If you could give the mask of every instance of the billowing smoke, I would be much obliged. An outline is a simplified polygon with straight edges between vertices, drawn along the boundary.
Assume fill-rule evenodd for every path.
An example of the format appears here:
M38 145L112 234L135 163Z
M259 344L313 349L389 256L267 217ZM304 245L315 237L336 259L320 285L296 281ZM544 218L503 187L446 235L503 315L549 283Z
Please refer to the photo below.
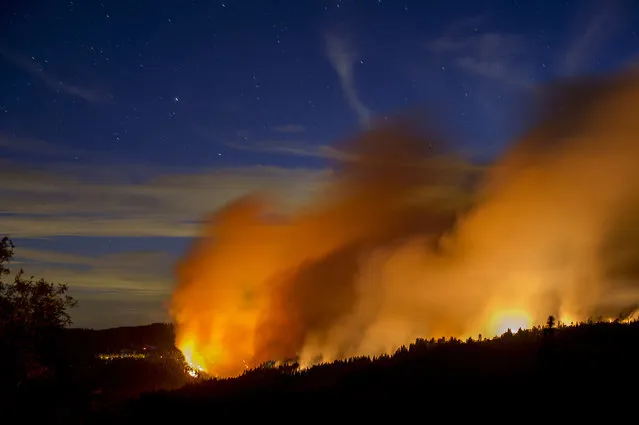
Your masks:
M639 298L639 139L639 74L630 73L551 87L534 126L491 166L472 164L410 120L400 120L374 128L343 145L352 160L335 164L333 175L318 197L293 213L279 216L277 200L255 194L239 199L214 214L186 258L179 264L172 308L177 327L177 343L192 363L218 376L230 376L268 360L283 360L299 356L304 362L383 353L421 337L497 335L505 324L515 328L540 323L551 313L564 320L582 320L595 315L613 315L637 305Z

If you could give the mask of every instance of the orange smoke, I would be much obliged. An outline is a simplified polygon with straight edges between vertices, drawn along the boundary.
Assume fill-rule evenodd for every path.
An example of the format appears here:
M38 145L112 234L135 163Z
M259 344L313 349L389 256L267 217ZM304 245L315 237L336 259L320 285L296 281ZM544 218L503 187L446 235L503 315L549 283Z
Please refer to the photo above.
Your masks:
M299 357L303 363L385 352L420 337L496 335L507 329L543 323L548 314L582 320L593 314L626 308L639 300L635 279L638 271L630 266L639 258L639 231L629 237L628 229L638 229L633 219L639 186L639 76L632 74L558 88L545 116L493 166L480 169L448 151L415 127L402 122L377 128L356 138L344 148L356 159L335 166L335 172L319 197L291 215L277 217L277 201L253 194L229 204L210 219L203 234L177 269L177 283L172 302L172 313L177 326L177 343L193 366L219 376L232 376L266 361Z

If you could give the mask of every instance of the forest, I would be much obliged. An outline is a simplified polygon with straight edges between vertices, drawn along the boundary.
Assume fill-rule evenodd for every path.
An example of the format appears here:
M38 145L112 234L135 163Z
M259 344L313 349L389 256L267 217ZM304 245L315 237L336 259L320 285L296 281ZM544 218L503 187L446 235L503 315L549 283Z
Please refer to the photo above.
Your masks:
M283 362L269 361L234 378L219 379L194 372L175 345L174 325L160 323L144 326L98 330L69 328L67 309L74 307L74 300L66 295L66 286L26 277L21 270L12 283L4 282L0 288L1 375L0 392L5 416L33 423L40 421L57 424L115 424L178 421L199 421L206 417L243 421L271 419L288 422L311 418L335 419L336 415L356 415L361 419L383 414L406 414L421 408L457 417L473 411L468 407L509 409L515 407L527 409L527 416L548 412L548 408L584 413L583 406L574 400L594 400L587 411L615 408L610 413L620 414L634 405L626 400L633 395L639 378L639 320L625 313L616 319L593 318L585 322L567 325L550 316L544 326L507 331L499 337L418 339L391 354L351 358L302 368L296 359ZM7 266L12 254L12 244L6 237L3 241L2 275L7 275Z
M45 418L51 423L91 423L102 424L145 423L172 421L199 421L208 415L242 421L270 418L286 422L297 420L311 412L314 418L330 418L336 415L354 415L373 419L377 414L397 412L407 413L416 408L437 411L446 406L466 405L481 408L499 405L503 409L530 405L530 415L542 414L543 409L536 404L548 403L567 412L575 407L569 400L580 397L595 397L597 402L588 409L606 409L614 406L617 412L627 411L633 404L622 400L632 397L639 373L639 321L591 321L570 326L556 324L552 316L546 325L504 334L500 337L460 340L455 338L419 339L389 355L352 358L302 369L294 360L283 363L269 362L236 378L190 377L183 355L171 345L172 326L165 324L97 331L66 329L66 367L58 369L55 379L33 383L13 407L25 412L36 401L40 407L27 416ZM114 354L106 361L91 351L94 346ZM144 353L139 357L129 357L119 353ZM449 414L462 415L469 413L463 409Z

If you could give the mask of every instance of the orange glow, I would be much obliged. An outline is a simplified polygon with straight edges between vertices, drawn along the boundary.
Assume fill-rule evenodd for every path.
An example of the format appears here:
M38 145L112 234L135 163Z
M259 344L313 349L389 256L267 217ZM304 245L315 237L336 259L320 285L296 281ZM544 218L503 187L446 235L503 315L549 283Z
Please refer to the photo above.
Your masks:
M578 321L574 319L571 315L566 314L562 316L561 316L559 320L559 324L566 326L572 326L578 324Z
M545 323L550 314L567 324L585 320L601 311L625 310L639 303L639 291L627 285L638 258L629 255L639 252L639 235L631 236L639 215L639 135L636 107L639 102L639 74L630 74L560 88L554 105L493 165L477 167L414 126L401 122L375 128L344 144L345 161L333 164L319 193L298 209L284 214L277 199L256 193L237 199L215 212L206 222L199 237L177 268L171 311L176 327L176 343L193 369L217 376L234 376L270 360L279 361L297 358L306 365L359 355L380 355L420 338L494 336Z
M197 376L197 372L205 371L204 363L204 351L195 352L195 342L192 340L188 340L186 341L179 341L175 344L181 351L189 368L188 373L192 376Z
M520 329L527 329L532 327L532 318L525 310L512 309L510 310L499 311L495 313L491 319L491 328L494 335L499 336L505 333L510 329L514 334Z

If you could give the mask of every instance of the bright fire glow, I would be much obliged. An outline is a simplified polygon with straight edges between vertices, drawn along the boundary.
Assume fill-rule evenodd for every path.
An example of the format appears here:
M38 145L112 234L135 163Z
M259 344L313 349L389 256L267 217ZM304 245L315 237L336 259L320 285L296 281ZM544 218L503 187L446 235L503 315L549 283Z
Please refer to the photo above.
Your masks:
M205 371L204 365L203 357L200 353L196 353L194 349L195 344L193 340L189 340L177 345L183 354L186 362L190 369L188 371L189 375L193 376L197 376L197 371Z
M561 316L559 320L559 324L566 326L570 326L578 324L577 323L577 321L572 317L574 316L568 315L566 315L568 314Z
M405 123L377 126L341 146L326 151L339 160L328 170L255 167L239 180L225 169L216 174L214 193L236 193L237 187L261 187L283 195L292 205L265 194L251 194L229 201L206 221L199 237L178 267L170 311L176 324L176 343L193 369L221 377L234 376L270 360L280 361L299 357L304 365L362 355L376 356L424 337L494 336L545 323L550 314L567 324L586 320L604 307L621 311L639 303L639 293L621 288L619 283L633 277L639 250L639 129L635 105L639 104L639 72L580 84L557 85L559 92L542 97L553 100L548 111L540 111L541 122L529 129L494 163L477 165L437 142L437 138L423 132L424 121L412 126ZM308 198L295 196L299 188Z
M515 310L510 310L500 311L494 314L491 321L491 328L496 336L500 336L509 330L514 333L521 329L527 329L531 327L533 323L530 315L526 311L514 309Z

